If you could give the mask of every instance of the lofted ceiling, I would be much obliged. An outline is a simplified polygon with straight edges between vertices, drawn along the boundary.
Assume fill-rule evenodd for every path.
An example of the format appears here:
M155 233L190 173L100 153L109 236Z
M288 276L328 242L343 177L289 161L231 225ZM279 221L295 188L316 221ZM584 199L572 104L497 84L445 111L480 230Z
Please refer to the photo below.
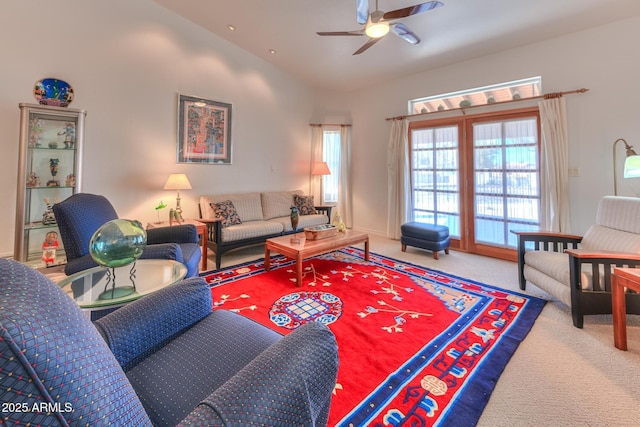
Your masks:
M361 54L353 55L369 38L365 36L321 37L315 33L319 31L344 31L364 29L356 21L356 0L153 0L159 4L217 35L263 59L312 87L327 90L350 91L372 86L387 80L512 48L615 21L640 14L640 0L441 0L444 6L400 20L422 39L421 43L412 45L391 33ZM421 3L426 0L378 0L379 10L389 11ZM375 0L369 0L370 12L375 10ZM228 25L233 25L236 30L230 31Z

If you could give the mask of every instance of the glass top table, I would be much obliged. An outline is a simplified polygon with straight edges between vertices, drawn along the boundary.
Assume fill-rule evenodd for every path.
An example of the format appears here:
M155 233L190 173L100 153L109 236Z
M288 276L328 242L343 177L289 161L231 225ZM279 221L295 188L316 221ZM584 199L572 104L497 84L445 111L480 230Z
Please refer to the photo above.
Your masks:
M117 307L176 283L183 279L187 272L187 268L181 263L171 260L146 260L138 260L133 264L113 269L104 267L95 267L69 276L58 282L59 286L86 311L94 311Z

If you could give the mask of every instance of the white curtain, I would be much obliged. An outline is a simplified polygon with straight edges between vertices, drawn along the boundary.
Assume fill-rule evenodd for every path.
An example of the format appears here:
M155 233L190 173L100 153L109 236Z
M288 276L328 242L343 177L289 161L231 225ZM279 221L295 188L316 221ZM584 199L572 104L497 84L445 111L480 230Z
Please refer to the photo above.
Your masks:
M351 162L351 126L342 126L340 132L340 159L339 182L338 203L337 208L347 228L351 228L353 224L352 190L351 177L352 173Z
M410 220L413 212L412 203L408 138L408 128L409 122L406 120L394 120L392 123L387 155L388 169L388 209L387 216L388 220L387 229L387 236L393 239L399 240L401 236L400 226L404 223Z
M539 101L539 107L541 122L541 150L540 169L541 191L541 215L540 222L542 230L554 232L571 233L570 227L568 176L568 138L566 104L565 98L559 97Z

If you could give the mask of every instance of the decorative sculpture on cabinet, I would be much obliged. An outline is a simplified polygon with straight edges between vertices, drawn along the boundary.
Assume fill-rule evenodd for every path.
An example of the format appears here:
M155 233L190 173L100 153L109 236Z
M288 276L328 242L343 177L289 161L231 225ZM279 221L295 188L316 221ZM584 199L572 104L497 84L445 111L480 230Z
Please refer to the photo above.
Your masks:
M58 233L54 231L51 231L46 234L45 239L42 245L43 254L42 255L42 259L45 263L45 266L54 265L56 260L56 250L59 248Z
M65 148L70 149L75 148L76 134L75 127L75 123L71 122L64 122L64 131L58 132L58 135L65 135L64 144Z
M55 158L56 159L53 158L49 159L49 166L52 177L52 179L48 181L47 182L47 187L56 187L60 186L60 182L57 180L55 178L58 172L59 163L59 159Z
M56 224L56 219L52 209L52 205L49 203L49 199L45 198L44 200L47 206L47 208L43 214L42 220L42 224L45 225L52 225Z

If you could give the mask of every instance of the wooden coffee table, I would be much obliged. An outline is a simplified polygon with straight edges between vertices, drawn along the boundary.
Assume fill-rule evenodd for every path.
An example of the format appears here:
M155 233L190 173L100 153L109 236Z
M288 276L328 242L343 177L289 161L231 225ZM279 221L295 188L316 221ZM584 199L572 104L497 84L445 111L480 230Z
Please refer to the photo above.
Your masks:
M270 271L270 256L271 250L296 260L296 273L297 285L301 287L302 281L302 263L304 259L330 252L356 244L364 243L364 260L369 262L369 236L365 233L352 230L347 230L344 232L339 232L336 236L318 240L306 240L303 233L296 234L300 239L300 243L292 243L291 239L294 235L288 235L267 239L265 245L265 256L264 265L265 271Z

